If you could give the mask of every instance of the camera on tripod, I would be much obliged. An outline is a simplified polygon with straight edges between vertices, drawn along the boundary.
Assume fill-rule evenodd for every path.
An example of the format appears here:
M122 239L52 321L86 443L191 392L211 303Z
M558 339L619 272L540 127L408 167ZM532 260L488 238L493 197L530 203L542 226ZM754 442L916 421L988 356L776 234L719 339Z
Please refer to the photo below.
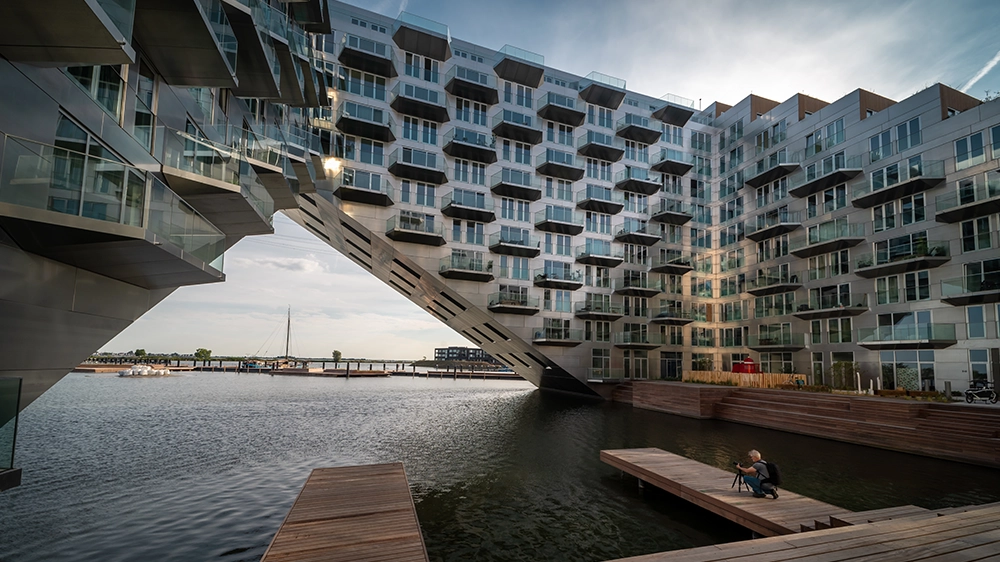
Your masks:
M740 462L736 461L733 461L733 466L740 466Z

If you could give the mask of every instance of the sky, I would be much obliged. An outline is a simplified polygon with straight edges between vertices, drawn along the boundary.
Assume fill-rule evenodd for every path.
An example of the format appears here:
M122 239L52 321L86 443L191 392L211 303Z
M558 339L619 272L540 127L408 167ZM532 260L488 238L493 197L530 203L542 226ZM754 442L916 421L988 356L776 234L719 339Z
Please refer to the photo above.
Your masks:
M1000 92L1000 36L995 29L1000 17L1000 1L842 1L776 0L757 2L726 0L674 1L652 0L512 0L483 2L468 0L379 0L350 3L393 17L404 10L449 26L452 37L494 49L510 44L545 56L545 65L583 76L594 70L626 80L627 89L656 97L669 93L692 99L702 108L717 100L732 105L752 93L781 102L800 92L831 103L859 87L899 101L939 81L979 98ZM435 347L472 344L281 214L274 216L275 235L246 237L225 254L225 283L180 288L103 347L102 351L192 352L202 346L217 355L283 355L286 311L291 306L293 356L328 357L337 349L347 358L417 359L432 355Z

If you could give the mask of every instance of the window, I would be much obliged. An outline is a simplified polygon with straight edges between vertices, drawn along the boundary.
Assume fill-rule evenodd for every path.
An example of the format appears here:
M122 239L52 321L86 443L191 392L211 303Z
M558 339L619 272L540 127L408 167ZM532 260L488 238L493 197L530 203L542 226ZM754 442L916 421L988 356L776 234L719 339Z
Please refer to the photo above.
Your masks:
M905 293L906 301L929 300L929 272L924 271L905 273Z
M411 182L408 180L401 181L401 198L403 202L407 203L411 202L411 190L413 191L412 202L420 206L435 207L435 186L418 182Z
M545 253L559 255L568 256L572 255L571 246L571 236L549 233L545 233L544 240L544 249Z
M899 303L899 292L898 279L895 275L876 279L876 284L877 304L881 305L886 304Z
M532 108L533 100L533 92L532 88L519 84L513 83L508 81L504 81L504 102L528 108Z
M977 165L985 161L983 138L982 131L969 136L959 139L955 141L956 165L956 171Z
M640 265L647 265L648 259L648 249L646 246L634 244L623 244L625 263Z
M647 145L630 140L626 140L624 144L625 149L624 158L630 160L646 163L649 161L649 156L648 145Z
M813 218L817 216L829 213L847 206L846 184L842 184L823 191L808 197L807 214L808 218Z
M672 144L678 146L683 146L683 128L662 123L661 141L668 144Z
M720 271L725 272L732 269L736 269L744 266L745 262L744 249L739 249L735 250L731 250L727 252L721 257L720 266Z
M925 221L925 198L923 193L902 198L899 201L899 213L901 217L902 226L908 225L917 222Z
M121 75L121 66L80 66L67 68L65 72L75 80L79 86L87 92L93 100L97 102L104 110L117 119L121 108L124 85Z
M712 232L706 229L690 228L690 234L691 244L693 247L706 248L712 248Z
M825 148L831 148L845 141L844 124L843 117L827 125L825 129L826 139Z
M869 138L870 152L870 159L872 163L892 155L893 153L891 143L891 135L890 131L885 131Z
M895 228L896 224L895 219L895 212L896 202L890 202L885 204L877 206L873 208L873 226L874 232L878 232L890 229Z
M435 83L439 83L439 62L433 59L412 53L407 52L404 54L405 68L405 75Z
M589 232L604 234L611 234L611 215L610 215L588 211L585 214L585 229Z
M611 163L605 161L589 158L586 159L586 177L607 181L611 181Z
M611 354L610 349L592 349L592 376L595 378L603 378L610 377L610 361ZM587 339L588 341L591 339L588 335Z
M900 351L880 351L880 363L883 388L891 389L924 390L930 391L935 390L934 371L934 350Z
M384 101L386 100L386 79L382 77L347 68L342 66L339 71L338 89L347 92L369 98Z
M682 195L683 193L683 182L681 177L668 174L663 174L662 177L663 182L661 187L660 192L665 194Z
M564 290L554 290L546 289L543 293L543 309L558 312L572 312L570 298L571 292Z
M529 144L504 139L502 142L502 159L506 161L512 161L521 164L531 164L530 153L531 148Z
M547 124L547 141L568 146L573 146L573 127L567 125L549 122Z
M848 343L852 341L851 326L851 318L832 318L828 320L829 343Z
M474 61L475 62L484 63L484 57L471 53L461 50L453 49L453 54L456 56Z
M986 337L985 306L979 305L975 306L966 306L967 317L968 337L971 339L980 339Z
M898 147L900 152L921 144L921 135L919 118L915 118L907 122L901 124L896 127Z
M523 222L531 222L530 209L530 203L527 201L508 198L501 198L501 218L514 221Z
M487 124L487 117L486 113L487 105L460 98L456 100L456 119L465 122L486 126Z
M643 214L648 214L648 196L629 192L623 192L624 211Z
M500 255L500 277L505 278L527 280L529 279L528 258L524 257L515 257L504 255Z
M591 104L588 104L588 109L587 120L588 124L595 125L601 127L610 128L614 128L613 117L613 110L604 107Z
M991 248L990 216L987 216L968 221L961 222L961 239L963 252L968 252Z
M484 245L484 238L485 224L472 221L453 220L452 223L452 241L478 245Z
M692 353L692 370L697 371L712 371L714 363L712 354L698 353Z
M545 192L545 197L553 198L565 201L573 202L572 188L572 184L570 181L559 179L554 179L550 177L546 177Z
M822 324L821 320L812 320L810 329L811 337L811 344L822 344Z
M690 140L691 138L691 147L696 150L708 152L712 151L711 135L709 133L696 131L691 131Z
M792 353L786 352L780 353L760 353L760 360L761 372L774 373L793 373L794 369L792 359Z
M585 285L602 288L609 288L611 285L609 268L605 267L597 267L587 266L585 269Z
M710 186L705 181L694 179L690 180L690 196L694 198L706 200L710 200L711 198Z
M970 349L969 354L971 381L988 381L990 370L989 352L987 349Z

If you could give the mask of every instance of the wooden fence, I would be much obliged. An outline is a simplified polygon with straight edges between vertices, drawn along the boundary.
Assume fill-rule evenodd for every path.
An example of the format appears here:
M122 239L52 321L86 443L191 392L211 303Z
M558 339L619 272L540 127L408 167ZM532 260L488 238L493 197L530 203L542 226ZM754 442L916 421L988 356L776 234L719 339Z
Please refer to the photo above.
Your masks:
M806 384L806 376L802 374L772 373L740 373L724 371L685 371L681 379L685 382L697 382L715 384L725 384L742 387L763 388L775 388L780 385L795 384Z

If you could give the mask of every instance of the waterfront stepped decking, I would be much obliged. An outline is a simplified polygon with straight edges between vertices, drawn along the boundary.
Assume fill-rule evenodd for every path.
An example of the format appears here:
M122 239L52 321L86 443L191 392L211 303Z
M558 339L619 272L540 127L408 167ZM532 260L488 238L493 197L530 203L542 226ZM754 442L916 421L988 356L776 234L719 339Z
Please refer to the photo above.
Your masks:
M764 536L786 535L814 528L817 521L826 522L832 516L848 516L850 511L781 489L777 501L770 498L753 498L750 493L732 488L735 472L726 471L656 448L605 450L599 454L602 461L659 488Z
M263 557L261 562L364 561L412 561L427 562L428 558L402 463L314 469Z

